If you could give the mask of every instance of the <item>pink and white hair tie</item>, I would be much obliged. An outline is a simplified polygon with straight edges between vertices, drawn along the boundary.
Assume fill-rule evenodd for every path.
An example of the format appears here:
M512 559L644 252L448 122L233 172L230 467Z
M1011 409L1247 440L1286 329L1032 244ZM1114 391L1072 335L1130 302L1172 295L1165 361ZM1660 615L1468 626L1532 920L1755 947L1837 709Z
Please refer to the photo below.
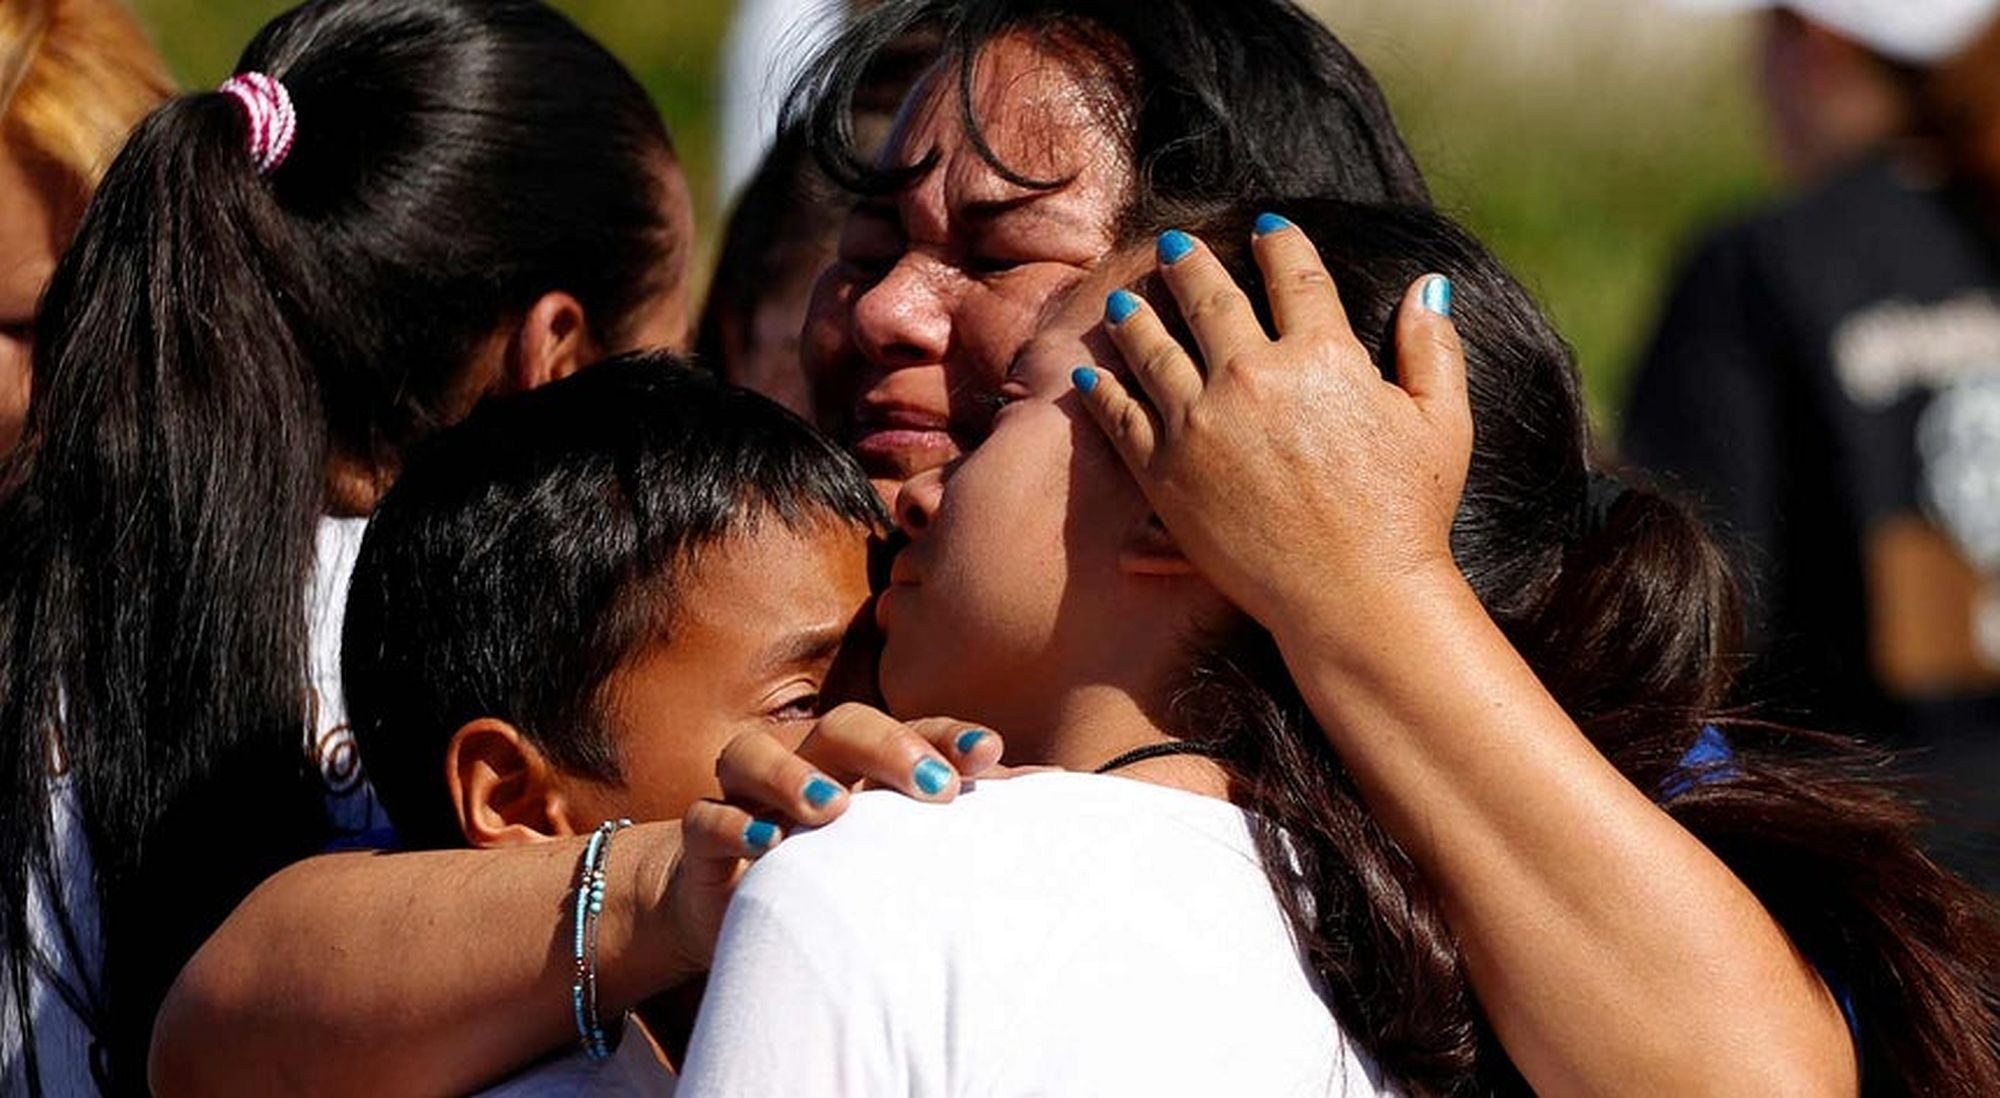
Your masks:
M283 83L265 73L249 72L232 76L220 86L219 93L234 97L245 110L248 121L248 151L261 175L267 175L283 163L291 150L297 127L297 117L289 94Z

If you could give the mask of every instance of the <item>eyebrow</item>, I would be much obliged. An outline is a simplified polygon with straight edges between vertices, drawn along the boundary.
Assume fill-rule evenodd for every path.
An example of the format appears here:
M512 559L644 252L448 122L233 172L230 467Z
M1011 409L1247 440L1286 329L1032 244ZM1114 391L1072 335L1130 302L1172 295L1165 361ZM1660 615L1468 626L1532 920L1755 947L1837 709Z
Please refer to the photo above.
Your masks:
M844 623L803 629L785 636L766 649L757 661L761 670L769 672L827 661L835 657L845 642L848 630Z

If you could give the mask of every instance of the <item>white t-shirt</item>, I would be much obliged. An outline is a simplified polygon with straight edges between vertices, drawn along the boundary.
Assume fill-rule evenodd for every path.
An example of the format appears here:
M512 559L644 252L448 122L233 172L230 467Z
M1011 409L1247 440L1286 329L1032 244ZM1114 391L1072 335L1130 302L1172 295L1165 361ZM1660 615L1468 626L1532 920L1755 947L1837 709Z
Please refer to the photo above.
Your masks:
M39 1070L45 1092L56 1095L93 1094L96 1089L90 1069L94 1039L85 1017L99 994L103 951L95 893L91 886L93 866L71 777L64 772L51 781L52 833L65 903L79 948L73 952L64 944L47 890L30 883L29 924L46 967L31 979L31 1008ZM306 745L327 783L327 810L342 845L383 844L394 836L365 778L347 724L340 683L340 642L347 590L367 520L323 518L318 525L315 565L307 596L313 716ZM25 1093L26 1077L10 997L0 987L0 1094Z
M318 527L316 564L307 602L313 708L307 748L326 784L328 817L335 835L334 848L384 848L394 846L394 832L363 772L358 745L348 723L341 681L341 641L348 590L367 520L323 518Z
M680 1097L783 1095L1372 1095L1387 1092L1370 1060L1349 1043L1317 993L1259 863L1244 814L1227 802L1115 777L1050 772L982 784L946 807L887 792L863 793L836 826L790 838L749 872L731 906L681 1084Z

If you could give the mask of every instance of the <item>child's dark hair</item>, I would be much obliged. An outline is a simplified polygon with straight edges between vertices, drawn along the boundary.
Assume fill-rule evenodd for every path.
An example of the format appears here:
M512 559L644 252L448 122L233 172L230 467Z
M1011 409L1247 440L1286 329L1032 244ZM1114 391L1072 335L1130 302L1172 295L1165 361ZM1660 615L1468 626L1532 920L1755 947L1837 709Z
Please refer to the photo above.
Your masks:
M28 1000L35 957L28 921L30 880L44 881L61 936L75 938L50 825L52 756L65 759L94 864L105 953L102 989L64 988L108 1051L110 1090L140 1090L154 1011L186 958L261 878L324 843L324 796L303 748L308 717L306 591L333 461L392 474L403 447L464 411L473 354L503 323L552 290L575 295L597 334L612 345L674 273L681 248L662 206L674 155L652 102L615 58L554 10L533 0L317 0L276 17L247 48L236 67L281 81L297 111L290 157L264 175L247 151L247 114L238 99L208 91L174 98L141 124L109 169L48 289L37 325L31 409L22 442L0 474L0 880L1 1000L11 1003L31 1086L40 1089Z
M370 523L351 583L343 644L343 676L350 717L371 780L407 846L461 846L460 827L444 788L446 750L459 727L482 716L508 720L563 770L603 781L619 780L618 753L601 719L606 681L644 642L669 638L681 585L700 551L773 520L799 530L832 521L873 533L887 524L880 500L854 459L782 407L653 353L613 359L534 392L492 401L418 450Z
M1388 373L1394 364L1394 318L1409 284L1432 271L1455 281L1454 317L1465 348L1476 446L1452 535L1453 555L1488 611L1599 751L1727 864L1752 889L1806 957L1853 995L1866 1093L2000 1094L2000 925L1986 896L1937 867L1919 849L1917 813L1885 781L1885 759L1850 740L1758 722L1736 705L1737 591L1723 555L1690 508L1634 479L1621 494L1594 492L1588 423L1571 354L1529 295L1478 242L1441 215L1424 209L1369 207L1329 201L1274 203L1319 246L1360 340ZM1251 812L1274 888L1339 1021L1404 1086L1422 1095L1526 1091L1481 1015L1439 899L1372 815L1304 704L1269 635L1246 620L1205 641L1176 706L1179 726L1224 746L1235 781L1234 798ZM1248 248L1255 208L1181 225L1201 233L1262 308L1262 281ZM1682 762L1711 723L1730 744L1728 761L1691 775Z

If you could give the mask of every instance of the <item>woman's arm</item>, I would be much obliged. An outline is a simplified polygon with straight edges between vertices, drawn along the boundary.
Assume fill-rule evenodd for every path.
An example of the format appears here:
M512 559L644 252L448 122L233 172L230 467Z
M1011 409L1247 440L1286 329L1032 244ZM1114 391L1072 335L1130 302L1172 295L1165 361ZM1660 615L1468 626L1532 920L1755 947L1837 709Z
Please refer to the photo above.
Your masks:
M150 1065L153 1088L161 1094L367 1093L371 1096L466 1093L577 1039L572 1014L569 909L583 838L498 850L326 855L292 866L259 886L185 967L156 1020ZM745 804L758 806L759 816L815 826L842 814L850 799L844 792L820 807L804 800L805 785L816 771L846 781L865 779L930 801L951 800L956 784L937 795L921 794L911 776L917 760L940 757L968 776L995 764L1003 745L992 735L959 741L970 726L942 719L905 725L856 705L831 712L796 753L764 734L732 742L717 767L729 804L705 802L682 823L642 824L621 834L613 845L598 943L603 1014L613 1015L704 970L730 892L743 867Z
M156 1019L149 1077L157 1093L244 1094L298 1093L461 1094L479 1088L575 1038L569 998L573 969L565 936L565 899L572 891L583 838L506 849L320 856L292 866L259 886L184 968ZM607 903L599 925L601 987L611 1014L699 971L673 944L675 929L662 898L679 845L679 824L649 824L621 834L610 859Z
M1450 557L1449 532L1470 459L1472 432L1461 349L1443 308L1424 309L1415 286L1399 318L1399 386L1384 382L1352 334L1318 254L1296 228L1265 233L1257 244L1282 336L1273 344L1205 248L1163 271L1198 337L1211 370L1205 378L1146 309L1111 333L1155 405L1147 410L1108 377L1085 395L1182 548L1234 602L1272 629L1296 681L1376 815L1440 893L1481 1003L1517 1067L1542 1094L1853 1093L1859 1079L1850 1041L1836 1003L1755 897L1719 860L1620 775L1584 738L1486 613Z

